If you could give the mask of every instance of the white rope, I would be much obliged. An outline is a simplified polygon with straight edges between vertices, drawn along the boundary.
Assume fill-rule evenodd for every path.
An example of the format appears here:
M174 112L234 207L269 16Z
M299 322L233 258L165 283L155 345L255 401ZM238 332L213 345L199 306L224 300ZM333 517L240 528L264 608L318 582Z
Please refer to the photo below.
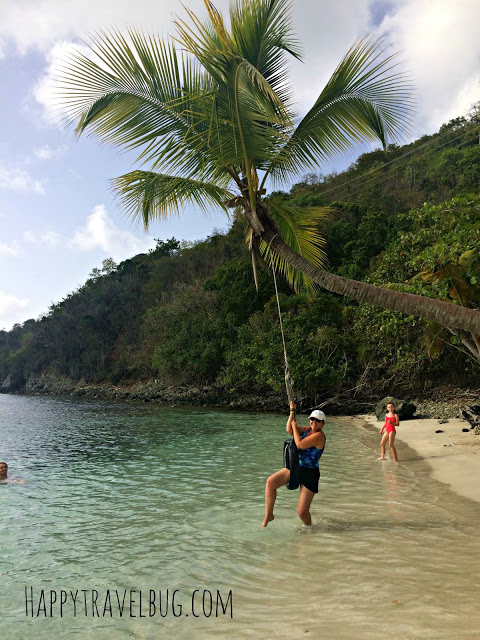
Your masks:
M288 400L290 402L294 400L293 387L293 381L290 373L287 354L281 311L275 270L273 259L271 259L271 264L273 275L279 319L284 353L285 367L285 382ZM269 252L271 252L271 244L273 240L279 234L275 234L268 245Z

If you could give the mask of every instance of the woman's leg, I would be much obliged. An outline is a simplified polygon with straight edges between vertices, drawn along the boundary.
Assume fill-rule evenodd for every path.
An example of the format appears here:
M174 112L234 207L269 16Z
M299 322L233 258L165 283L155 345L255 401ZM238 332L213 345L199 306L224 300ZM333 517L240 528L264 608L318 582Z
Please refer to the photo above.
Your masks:
M297 512L300 518L305 525L310 526L312 523L310 512L310 506L314 497L316 494L302 485L300 487L300 493L297 508Z
M381 444L381 455L379 459L385 459L385 449L386 441L387 441L389 437L387 433L385 432L382 437Z
M274 519L273 511L277 494L277 489L289 483L290 477L290 469L283 468L269 477L266 482L265 495L265 517L261 526L266 527L268 523Z
M389 435L389 445L393 455L395 461L398 461L397 453L394 444L396 433L395 431L391 431Z

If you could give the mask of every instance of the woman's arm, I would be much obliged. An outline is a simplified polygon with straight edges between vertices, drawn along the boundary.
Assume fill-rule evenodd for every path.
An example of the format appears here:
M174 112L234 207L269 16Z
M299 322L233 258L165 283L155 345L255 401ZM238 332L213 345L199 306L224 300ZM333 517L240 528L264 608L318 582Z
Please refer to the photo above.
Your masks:
M299 427L296 420L295 415L296 404L292 401L290 404L290 412L289 417L287 421L286 430L290 435L294 435L293 426L294 425L301 435L310 427Z
M294 435L293 434L292 425L294 421L296 425L295 412L295 408L296 406L294 402L290 402L290 412L289 417L287 421L286 430L290 435Z
M397 413L396 412L394 413L395 417L395 426L399 426L399 417Z

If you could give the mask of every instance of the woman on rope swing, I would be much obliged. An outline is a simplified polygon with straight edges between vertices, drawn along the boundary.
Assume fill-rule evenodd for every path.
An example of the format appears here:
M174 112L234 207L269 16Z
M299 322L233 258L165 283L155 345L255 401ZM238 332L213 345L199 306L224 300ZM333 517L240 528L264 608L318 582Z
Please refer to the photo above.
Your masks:
M299 475L300 493L297 508L297 513L304 524L309 527L312 523L310 512L310 506L315 495L318 491L318 484L320 475L319 466L319 460L324 450L326 438L323 429L325 422L325 414L319 410L314 410L309 417L310 423L309 427L298 427L295 415L296 404L292 401L290 405L290 413L285 430L292 436L298 449L299 463ZM277 489L288 484L290 480L290 470L285 467L272 475L267 479L265 493L265 517L261 526L266 527L274 518L273 511L277 494Z

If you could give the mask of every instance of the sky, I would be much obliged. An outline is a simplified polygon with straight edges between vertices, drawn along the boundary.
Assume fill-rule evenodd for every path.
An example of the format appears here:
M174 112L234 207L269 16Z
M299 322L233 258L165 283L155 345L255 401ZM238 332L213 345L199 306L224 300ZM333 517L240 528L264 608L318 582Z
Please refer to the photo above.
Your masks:
M181 3L173 0L0 0L0 246L0 329L9 329L15 324L46 314L48 308L82 285L94 267L100 268L104 259L113 258L117 263L154 247L156 239L198 240L229 226L224 213L212 211L208 216L190 207L178 218L152 225L147 232L126 217L110 187L110 180L133 169L135 157L103 145L88 135L76 140L71 129L62 128L52 108L52 76L67 52L82 46L89 34L102 27L137 27L166 37L174 34L173 19L186 16ZM400 51L403 67L410 75L416 94L417 107L410 139L436 131L441 124L466 113L472 104L480 100L480 2L474 0L347 0L293 0L293 28L303 45L303 62L291 62L292 79L299 112L304 114L315 100L340 60L357 38L373 33L383 34L394 49ZM345 169L364 148L358 149L319 168L324 174ZM203 0L184 0L183 4L204 16ZM218 9L226 12L229 0L213 0Z

